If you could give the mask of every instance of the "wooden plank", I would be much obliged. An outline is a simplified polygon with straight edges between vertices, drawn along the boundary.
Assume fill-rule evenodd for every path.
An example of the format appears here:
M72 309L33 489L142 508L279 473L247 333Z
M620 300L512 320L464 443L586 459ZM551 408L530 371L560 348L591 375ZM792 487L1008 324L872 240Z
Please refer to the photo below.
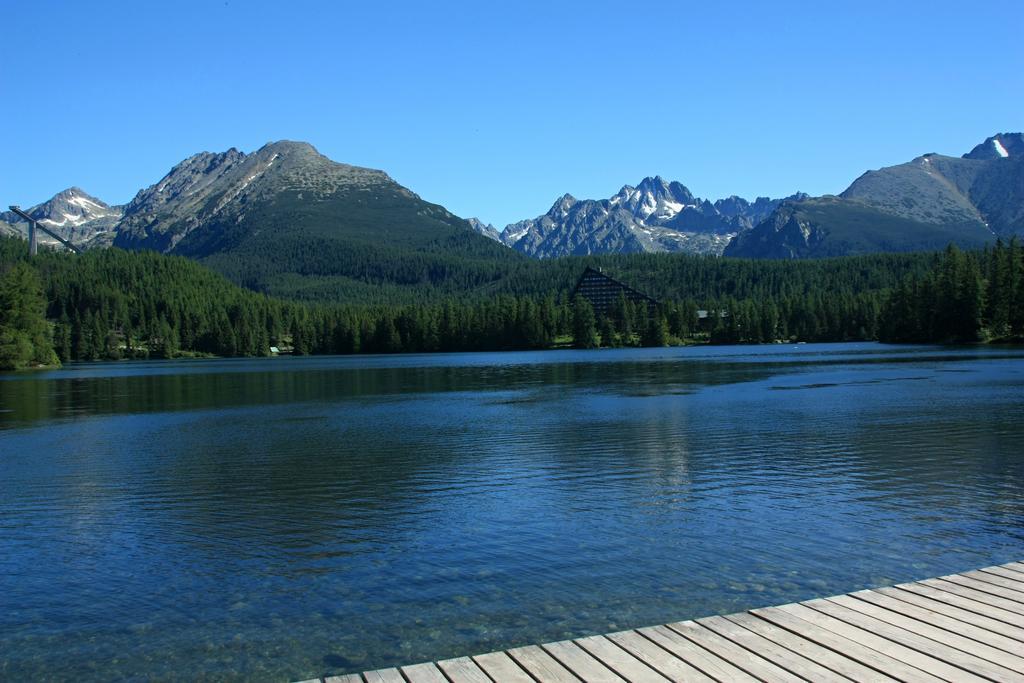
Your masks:
M1015 582L1020 585L1020 589L1024 589L1024 573L1011 570L1001 566L995 566L982 569L978 571L988 574L993 574Z
M884 596L944 615L1017 641L1024 647L1024 628L1016 627L988 616L984 614L957 606L951 602L926 597L915 592L894 588L881 588L874 591Z
M1024 562L1012 562L999 566L1008 570L1017 572L1024 573Z
M932 579L748 612L670 624L453 659L316 679L325 683L538 683L621 682L662 683L666 680L775 682L808 680L838 683L843 680L979 681L983 679L1024 683L1024 562L1012 562Z
M693 621L666 624L669 628L707 650L732 663L765 683L786 683L800 680L798 677L758 655L748 651L727 639Z
M1018 581L1001 576L997 574L979 570L980 571L967 572L959 576L971 578L998 586L1021 594L1021 598L1024 598L1024 581Z
M362 673L366 683L407 683L397 668L387 668Z
M801 604L859 629L868 635L870 640L883 643L893 655L914 666L951 681L981 681L985 678L977 673L976 668L986 668L967 656L961 656L954 650L935 641L827 600L813 600ZM867 644L867 640L863 636L860 641Z
M571 641L560 641L553 643L544 644L540 646L582 680L595 683L615 683L624 680L602 663Z
M943 590L921 583L915 584L899 584L895 589L919 595L986 616L1020 628L1024 628L1024 615L1004 610L964 595L959 591L951 591Z
M713 653L707 651L665 626L658 626L637 629L637 633L701 671L705 674L720 681L733 681L756 682L757 679L727 660L722 659Z
M927 621L896 612L870 602L847 595L828 599L830 601L936 642L948 650L941 658L955 665L970 669L986 677L996 676L1000 680L1014 680L1024 683L1024 658L990 645L985 642L966 637L966 632L978 631L968 625L951 620L960 627L958 632L943 628L932 621ZM927 620L929 614L925 610L919 610ZM956 650L965 653L968 657L957 654Z
M533 679L505 652L493 652L474 656L473 659L480 668L494 681L513 683L533 683Z
M957 583L935 579L928 579L919 583L967 597L973 600L1011 612L1020 616L1024 616L1024 606L1012 601Z
M962 575L950 575L952 576L942 577L938 580L956 584L967 587L999 597L1016 603L1024 610L1024 593L1000 587L990 583Z
M534 678L541 683L577 683L579 679L541 648L535 645L510 649L506 652Z
M639 659L604 636L593 636L573 641L624 679L633 683L665 683L666 678Z
M492 683L491 680L483 670L469 657L460 657L451 659L438 661L437 665L448 679L453 683Z
M741 613L725 616L724 618L762 637L820 664L825 667L851 680L895 680L850 658L777 626L749 613Z
M806 680L827 683L847 682L845 678L818 663L777 644L720 616L698 619L697 623L740 646L775 664L789 672Z
M610 634L606 637L671 680L676 681L682 680L703 683L709 683L715 681L711 677L632 630Z
M890 677L906 681L924 681L937 682L941 679L890 654L894 651L884 639L871 637L865 638L864 632L809 608L794 604L782 606L752 610L753 614L843 654Z
M1015 638L1006 636L947 614L931 607L923 607L900 600L878 591L860 591L850 595L858 599L865 600L879 606L966 637L978 642L1012 653L1024 652L1024 642Z
M400 667L400 671L409 683L448 683L444 676L434 663L429 662L413 665Z

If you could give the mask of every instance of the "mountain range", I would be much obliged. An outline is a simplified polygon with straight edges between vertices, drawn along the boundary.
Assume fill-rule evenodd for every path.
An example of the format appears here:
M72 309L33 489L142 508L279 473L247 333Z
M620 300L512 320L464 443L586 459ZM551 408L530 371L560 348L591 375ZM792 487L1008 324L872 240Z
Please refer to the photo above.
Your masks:
M304 142L276 141L248 154L233 148L221 153L202 152L187 158L124 205L110 205L74 186L29 210L30 215L66 239L88 248L148 249L197 259L253 290L299 298L336 300L357 289L363 299L387 287L429 288L442 292L489 285L507 265L527 256L545 258L603 253L674 252L765 258L804 258L888 251L935 250L953 242L969 248L1024 233L1024 135L1005 133L990 137L960 158L927 153L906 163L864 173L838 196L745 199L733 196L715 201L695 197L683 184L654 176L624 187L611 198L579 200L566 193L544 215L510 224L501 231L475 218L465 220L403 188L382 171L333 162ZM0 213L0 233L25 235L27 225L12 212Z
M767 218L784 200L759 197L753 202L734 196L713 202L695 197L683 184L656 177L646 177L635 187L627 185L611 198L598 200L578 200L567 193L558 199L547 213L536 218L511 224L498 236L503 243L527 255L541 258L607 253L663 252L681 252L699 254L721 254L731 239ZM799 194L786 199L797 200L807 196Z
M959 158L929 153L899 165L866 172L838 196L827 196L783 202L768 218L753 229L737 236L724 251L726 256L766 258L821 257L888 251L892 252L940 249L951 242L970 248L1024 233L1024 134L1006 133L992 136Z
M467 222L438 205L428 203L381 171L337 163L321 155L308 143L280 141L248 154L233 148L223 153L202 152L180 162L156 183L138 192L126 206L111 207L73 188L29 210L30 215L78 244L151 250L195 258L251 289L298 298L339 299L347 292L390 286L458 288L477 286L493 280L496 266L519 256L493 240L482 237ZM11 214L0 218L18 227Z

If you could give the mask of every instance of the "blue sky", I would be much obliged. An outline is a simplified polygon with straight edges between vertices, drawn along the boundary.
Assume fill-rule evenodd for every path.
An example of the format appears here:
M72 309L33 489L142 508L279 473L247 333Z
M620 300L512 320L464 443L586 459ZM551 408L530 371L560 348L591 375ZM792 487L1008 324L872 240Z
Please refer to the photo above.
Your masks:
M426 199L497 225L542 214L565 191L581 198L604 197L651 174L680 181L703 197L837 193L866 169L902 162L928 151L960 155L992 133L1024 130L1024 2L658 2L335 2L9 2L5 2L0 74L5 100L0 115L0 203L32 205L73 184L111 203L125 202L191 153L235 147L248 152L277 139L306 140L334 160L383 169Z

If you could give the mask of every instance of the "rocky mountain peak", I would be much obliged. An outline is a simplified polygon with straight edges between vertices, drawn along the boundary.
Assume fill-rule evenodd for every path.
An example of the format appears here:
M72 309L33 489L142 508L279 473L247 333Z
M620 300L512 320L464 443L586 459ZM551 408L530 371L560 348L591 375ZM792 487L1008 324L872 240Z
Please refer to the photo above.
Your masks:
M733 216L741 214L747 210L750 206L750 202L743 198L736 195L717 200L714 205L717 210L722 214L726 216Z
M475 217L471 217L466 220L475 231L487 237L499 242L502 242L501 233L491 224L487 224Z
M1024 133L999 133L990 137L962 157L966 159L993 159L1024 156Z
M79 243L84 243L98 234L108 231L122 216L122 207L112 206L89 194L76 185L61 191L48 200L29 208L26 212L42 225L69 240ZM14 225L26 225L22 219L11 211L0 214L0 221ZM50 238L41 238L45 242Z
M570 195L562 196L544 216L511 224L501 234L502 242L526 254L541 257L554 257L573 254L655 251L720 254L731 237L740 231L747 230L768 215L780 200L760 200L752 204L738 197L713 202L695 197L683 184L656 176L648 176L635 186L625 184L612 198L595 200L578 200Z
M641 192L650 194L656 196L669 196L669 184L659 175L652 177L645 177L635 188Z
M626 185L613 197L609 201L611 205L623 208L642 220L646 220L652 216L668 218L680 212L687 206L693 206L698 202L687 188L679 182L667 182L659 176L645 178L635 187Z
M114 208L77 187L71 187L56 194L49 200L31 208L28 212L35 219L50 226L61 227L68 225L77 225L96 218L116 213Z
M276 153L281 154L286 154L313 155L320 156L319 152L312 144L302 141L280 140L279 141L269 142L252 154L263 155Z
M557 219L563 217L577 201L575 197L568 193L566 193L555 202L547 214L550 218Z
M694 197L687 188L677 181L667 182L660 176L653 177L646 177L636 186L635 190L658 201L665 200L686 203L694 203Z
M59 192L50 199L28 209L27 213L40 222L52 227L74 226L96 218L116 213L118 210L77 187L72 187ZM13 220L22 220L15 216Z

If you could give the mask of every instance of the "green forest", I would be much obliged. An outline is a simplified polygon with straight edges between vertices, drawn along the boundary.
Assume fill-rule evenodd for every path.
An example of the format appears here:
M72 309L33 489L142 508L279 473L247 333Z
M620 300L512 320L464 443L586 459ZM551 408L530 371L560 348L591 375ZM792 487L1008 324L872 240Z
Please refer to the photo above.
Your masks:
M617 255L537 261L516 259L482 278L460 275L458 262L448 262L446 275L465 286L460 290L426 284L411 301L407 288L390 300L388 282L360 282L347 290L345 301L323 303L278 299L240 287L195 261L146 251L94 250L81 255L44 251L29 261L23 240L0 239L0 367L11 369L54 364L60 361L197 356L261 356L273 353L334 354L539 349L567 346L582 348L699 343L761 343L781 341L967 342L1024 339L1024 249L1014 241L977 252L962 252L953 247L940 254L878 255L815 260L774 261L659 254ZM570 298L575 282L589 264L659 299L660 305L648 307L621 299L607 315L598 316L584 298Z
M1015 238L1008 244L998 240L995 246L980 252L962 252L953 245L948 248L935 266L922 276L905 278L886 298L880 319L879 338L884 341L899 342L960 342L999 341L1014 342L1024 340L1024 249Z

